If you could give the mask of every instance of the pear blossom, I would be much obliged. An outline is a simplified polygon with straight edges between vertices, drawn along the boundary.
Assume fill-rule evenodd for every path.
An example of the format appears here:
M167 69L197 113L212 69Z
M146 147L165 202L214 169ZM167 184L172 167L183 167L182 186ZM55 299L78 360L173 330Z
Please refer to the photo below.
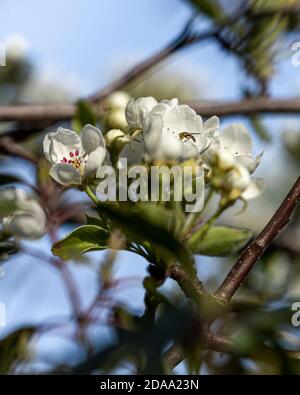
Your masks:
M254 157L252 152L253 148L253 142L251 137L246 128L241 124L232 124L227 127L214 139L214 143L213 143L208 151L213 152L223 150L232 155L237 161L239 163L247 168L251 174L254 172L261 162L262 157L263 153L255 157Z
M128 125L133 128L138 129L143 129L148 116L153 108L158 104L157 100L152 97L142 97L137 99L132 98L128 103L125 112Z
M221 171L225 171L224 177L222 181L222 188L229 192L233 191L239 191L241 199L248 200L253 199L262 193L263 189L263 180L251 177L261 162L263 154L254 157L252 152L253 148L253 142L246 128L240 124L232 124L217 135L214 136L210 146L203 158L213 165L217 166Z
M11 187L7 187L0 190L0 203L3 210L1 210L2 227L3 231L21 238L28 239L37 239L43 236L46 232L46 228L47 222L45 213L38 201L24 190L19 188Z
M52 165L50 170L50 174L55 181L65 186L76 185L81 185L87 179L95 176L98 169L104 162L106 155L106 147L104 138L100 130L91 125L86 125L82 130L80 136L74 131L59 127L57 131L53 133L49 133L45 136L43 144L44 152L47 159Z
M217 135L219 128L219 120L216 116L209 119L204 123L201 116L197 115L195 111L187 105L178 105L178 99L173 99L169 101L165 100L160 102L152 109L143 124L146 159L154 160L157 159L171 159L184 160L192 158L198 158L210 145L212 139Z
M233 195L234 199L241 198L245 200L253 199L262 193L264 186L263 179L251 177L249 169L240 162L238 157L233 155L223 148L217 151L215 150L211 158L211 163L210 161L212 171L211 175L213 184L218 191L220 189L224 192Z

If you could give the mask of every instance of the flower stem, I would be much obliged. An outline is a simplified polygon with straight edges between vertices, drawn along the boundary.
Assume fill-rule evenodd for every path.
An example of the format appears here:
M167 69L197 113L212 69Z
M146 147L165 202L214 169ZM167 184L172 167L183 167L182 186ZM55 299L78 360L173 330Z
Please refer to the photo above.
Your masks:
M85 191L86 193L93 202L97 205L99 205L99 201L95 194L92 192L91 188L87 185L86 184Z
M203 212L206 208L212 197L214 191L211 187L207 194L204 204L203 208L200 213L190 213L189 216L188 216L184 226L184 233L188 233L190 232L197 221L199 217Z
M215 213L210 218L201 228L197 233L197 234L191 236L189 240L190 244L191 243L193 242L193 238L194 236L198 238L197 239L198 242L202 240L210 228L216 221L221 215L228 207L228 205L223 206L221 205L220 205Z

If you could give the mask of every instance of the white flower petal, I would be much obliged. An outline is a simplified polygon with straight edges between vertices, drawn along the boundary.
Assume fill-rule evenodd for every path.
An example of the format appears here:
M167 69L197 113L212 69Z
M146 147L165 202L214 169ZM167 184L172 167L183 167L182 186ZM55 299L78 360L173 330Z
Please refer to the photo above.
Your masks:
M246 200L250 200L258 196L263 192L264 188L264 182L262 179L258 178L254 178L250 180L252 181L251 182L247 189L241 194L242 198Z
M186 132L190 134L202 134L203 122L201 116L197 115L195 111L186 105L179 105L171 109L164 114L164 129L176 132Z
M178 99L174 98L170 100L164 100L160 102L154 107L149 115L153 114L158 115L163 115L167 113L169 111L177 106L178 106Z
M252 140L246 128L241 124L232 124L223 130L218 139L220 143L222 149L226 149L234 155L251 154L253 145Z
M130 143L125 145L120 154L119 158L122 159L126 158L127 160L127 164L130 165L140 163L142 162L143 157L145 149L144 145L144 141L142 133L141 133L133 139Z
M238 189L242 191L246 191L249 186L251 182L250 175L249 171L243 166L239 164L235 164L235 165L234 169L229 172L224 178L224 187L230 190L233 189Z
M84 151L88 154L95 150L99 147L105 147L105 141L103 136L100 130L97 128L89 124L88 124L86 125L85 125L81 132L81 138L82 144Z
M86 177L95 176L97 171L99 167L101 167L103 163L106 156L106 149L103 147L99 146L97 149L90 153L90 154L84 168L84 177Z
M263 156L263 153L262 153L255 158L253 158L253 156L249 154L247 155L237 155L236 158L240 164L246 167L250 173L250 174L254 173L257 168L260 164Z
M127 105L125 113L127 122L130 127L137 129L143 129L146 119L153 108L158 104L157 100L152 97L143 97L138 99L131 99Z
M49 133L47 133L44 138L43 143L43 148L44 154L46 158L50 163L51 161L50 152L51 138L51 134Z
M196 144L193 143L189 141L186 142L182 143L181 144L181 149L180 160L185 160L194 158L199 156L199 150ZM201 147L203 147L202 144Z
M79 151L80 155L82 152L82 147L80 137L73 131L59 127L56 133L50 133L45 137L44 142L44 148L46 148L45 154L47 159L49 158L52 164L58 163L65 158L69 158L70 152L74 152ZM50 139L50 147L49 144L48 139Z
M218 117L217 116L213 116L206 121L203 126L203 131L205 136L210 138L215 136L216 132L218 132L220 128L220 121Z
M60 164L56 164L51 168L49 173L55 181L64 186L77 185L81 184L81 177L79 172L76 168L69 164L65 164L59 163Z
M183 149L183 143L170 133L164 132L161 136L159 140L157 150L156 159L176 159L184 154Z

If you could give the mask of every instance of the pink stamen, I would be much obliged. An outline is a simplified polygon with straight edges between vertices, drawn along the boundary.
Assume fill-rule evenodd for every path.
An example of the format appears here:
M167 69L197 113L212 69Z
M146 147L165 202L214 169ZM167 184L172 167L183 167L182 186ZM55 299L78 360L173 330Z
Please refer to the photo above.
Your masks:
M79 150L76 150L75 152L75 156L79 156Z
M73 152L69 152L70 157L73 158L74 156Z

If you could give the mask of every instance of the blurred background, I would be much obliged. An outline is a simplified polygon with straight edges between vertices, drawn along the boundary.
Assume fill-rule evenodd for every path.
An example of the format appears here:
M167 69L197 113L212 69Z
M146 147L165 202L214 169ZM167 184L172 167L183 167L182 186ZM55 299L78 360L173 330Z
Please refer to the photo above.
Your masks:
M93 93L138 63L161 49L179 33L196 8L192 1L176 0L64 0L39 1L1 0L0 42L5 44L7 49L7 67L0 67L0 105L20 103L69 103ZM72 327L68 320L72 313L69 301L59 274L39 258L17 254L1 264L0 301L6 305L7 326L0 329L1 338L19 327L61 322L63 327L40 335L31 346L31 359L22 366L23 371L41 371L50 369L54 366L80 362L84 355L83 348L67 336ZM178 52L127 91L134 96L153 96L158 99L177 97L182 101L195 99L224 101L242 99L255 84L241 65L241 59L227 52L215 41L207 41ZM234 206L221 222L249 228L256 234L266 224L295 180L299 171L299 136L300 124L298 115L270 115L258 118L232 117L221 118L221 125L242 121L251 130L257 155L264 150L264 157L257 176L264 177L266 186L264 194L252 202L244 214L236 215L240 208ZM300 300L300 225L295 218L290 228L285 232L249 278L245 293L266 303L278 303L283 306L287 300ZM133 254L121 252L115 265L115 278L122 279L130 278L133 282L114 291L113 299L134 313L141 314L144 307L142 281L146 274L147 262ZM300 97L300 67L293 66L291 46L297 39L297 28L292 34L287 34L277 55L273 74L270 79L268 92L271 97ZM89 306L97 291L96 269L102 260L100 252L89 254L86 263L69 263L85 307ZM209 290L214 290L232 263L232 259L197 257L199 277L207 284ZM34 180L34 167L20 159L2 156L0 160L0 171L19 176L30 183ZM102 324L91 330L91 336L99 349L114 341L114 333L105 322L105 312ZM287 322L280 322L282 337L296 348L300 346L299 333ZM51 255L51 241L45 237L39 241L26 244ZM174 297L180 292L169 279L164 286L163 292ZM204 16L199 18L197 27L200 31L213 25L211 19ZM238 1L222 1L223 7L229 11L237 5ZM72 224L66 224L60 231L60 237L72 230ZM130 366L120 366L117 373L130 373ZM185 365L181 364L176 369L176 373L186 373ZM37 141L29 140L25 144L35 146ZM6 131L7 123L0 126Z

